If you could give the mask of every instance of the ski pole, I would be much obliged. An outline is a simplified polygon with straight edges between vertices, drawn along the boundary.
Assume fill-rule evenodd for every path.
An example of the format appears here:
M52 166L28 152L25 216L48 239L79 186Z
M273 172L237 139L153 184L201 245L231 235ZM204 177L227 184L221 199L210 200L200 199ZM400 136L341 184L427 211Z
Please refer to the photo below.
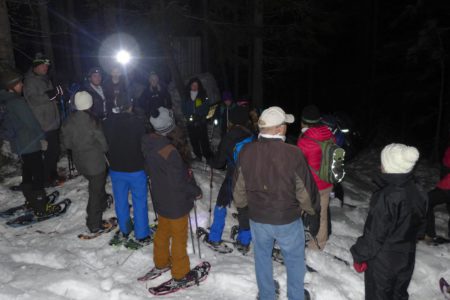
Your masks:
M191 237L193 252L195 254L196 254L195 247L194 236L193 231L191 218L190 213L188 217L189 221L190 233Z
M194 213L196 229L197 231L199 227L198 228L198 223L197 212L195 200L194 201ZM198 234L197 235L197 243L198 247L199 257L201 260L201 253L200 242L200 238Z
M158 216L156 210L154 201L152 196L152 192L151 187L150 180L148 177L147 183L152 205L154 212L155 215L154 222L157 222L158 220Z
M212 198L213 180L213 169L211 165L210 170L210 189L209 206L209 213L208 230L211 226L211 222L212 206Z

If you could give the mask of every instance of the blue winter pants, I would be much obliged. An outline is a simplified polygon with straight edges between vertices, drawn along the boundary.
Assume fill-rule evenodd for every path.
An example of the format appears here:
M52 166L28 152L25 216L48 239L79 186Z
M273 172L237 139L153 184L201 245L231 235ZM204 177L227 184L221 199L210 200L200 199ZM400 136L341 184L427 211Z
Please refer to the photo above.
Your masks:
M303 222L299 219L289 224L281 225L275 225L258 223L250 220L250 227L253 239L254 247L255 269L260 300L272 300L276 299L273 277L272 252L275 239L281 249L287 271L287 294L289 300L304 300L304 287L305 265L304 259L305 255L304 250L305 246Z
M225 224L225 220L227 212L227 208L224 206L220 206L216 205L214 211L214 217L213 222L211 225L209 236L209 241L214 242L219 242L222 240L222 236Z
M120 231L125 234L129 234L132 230L131 226L130 212L128 200L128 195L131 191L133 208L134 226L134 230L136 239L142 239L148 236L150 233L148 217L147 194L147 177L144 171L130 172L121 172L110 170L109 174L110 174L115 202L115 209L118 220Z

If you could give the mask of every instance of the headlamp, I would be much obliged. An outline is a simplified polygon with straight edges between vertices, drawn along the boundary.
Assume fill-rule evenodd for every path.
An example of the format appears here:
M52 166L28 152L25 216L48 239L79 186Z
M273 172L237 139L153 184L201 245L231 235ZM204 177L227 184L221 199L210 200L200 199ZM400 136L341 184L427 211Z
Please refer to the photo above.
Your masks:
M129 63L131 59L131 56L129 52L125 50L119 50L116 55L115 57L117 62L123 65L125 65Z

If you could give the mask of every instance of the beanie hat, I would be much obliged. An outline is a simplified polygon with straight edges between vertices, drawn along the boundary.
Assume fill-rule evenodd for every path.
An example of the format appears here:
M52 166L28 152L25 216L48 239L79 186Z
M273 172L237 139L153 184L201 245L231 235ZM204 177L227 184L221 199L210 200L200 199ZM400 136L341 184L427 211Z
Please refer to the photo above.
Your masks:
M89 93L85 91L80 91L82 92L77 92L74 97L74 101L76 109L80 111L83 110L87 110L91 108L93 104L93 100L91 95Z
M232 108L229 113L229 121L234 124L242 125L246 125L249 121L249 112L248 107L239 106L235 106L237 107Z
M18 82L22 80L23 78L22 74L18 71L14 69L10 68L5 68L5 69L1 71L0 78L0 82L1 88L5 89L9 89L15 86Z
M222 99L223 101L230 100L228 101L233 101L232 93L229 91L225 90L226 91L223 91L222 95Z
M98 67L93 67L89 69L88 73L88 77L89 77L93 74L97 73L100 74L102 73L100 68Z
M419 157L419 151L414 147L401 144L392 143L384 147L381 153L381 162L385 173L391 173L395 174L408 173L412 170L415 164Z
M39 52L35 54L35 58L33 59L32 64L33 68L38 66L42 64L50 65L50 59L44 55L45 54Z
M293 115L291 114L286 114L281 108L276 106L273 106L263 111L258 121L258 124L259 128L265 128L278 126L283 124L284 123L293 123L295 119Z
M302 122L309 124L314 124L319 123L321 119L320 112L317 106L313 105L309 105L305 107L304 107L302 111Z
M151 116L150 118L150 122L154 129L157 134L164 135L164 136L171 132L175 127L175 122L174 118L173 113L172 111L164 107L159 107L158 109L159 115L156 117Z

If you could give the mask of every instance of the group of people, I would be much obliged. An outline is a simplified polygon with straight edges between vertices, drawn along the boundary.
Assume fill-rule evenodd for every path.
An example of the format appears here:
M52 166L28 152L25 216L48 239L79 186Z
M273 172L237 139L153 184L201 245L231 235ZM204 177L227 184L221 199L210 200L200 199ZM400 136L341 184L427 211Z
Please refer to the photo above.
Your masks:
M137 95L121 74L121 68L113 67L111 77L103 83L101 70L97 67L89 70L85 87L73 96L74 111L61 123L56 98L64 93L60 86L54 86L47 76L50 60L38 54L24 79L20 73L12 69L1 73L0 104L5 105L7 113L2 132L22 161L22 189L28 207L38 215L55 214L60 208L48 201L44 188L60 180L56 168L61 147L71 151L75 167L88 181L87 227L91 233L100 233L110 225L101 218L111 196L105 192L106 177L110 175L119 230L116 242L129 240L132 231L137 242L144 245L154 242L153 258L156 270L164 271L169 268L176 283L182 285L195 279L196 273L191 271L187 249L189 213L203 193L193 177L191 148L197 161L206 161L212 168L227 169L215 206L213 222L204 240L214 250L228 252L222 238L228 206L233 202L238 211L238 228L235 247L246 255L253 240L256 277L260 299L275 299L275 285L272 272L272 253L275 242L280 247L287 270L288 299L304 299L305 247L316 250L325 249L329 234L329 198L334 185L320 178L318 174L322 160L321 142L335 139L329 128L322 123L319 109L313 105L306 106L301 113L301 133L295 146L285 143L287 126L295 121L294 116L275 106L265 109L257 119L246 103L236 103L229 92L224 92L222 105L218 110L222 138L217 153L211 152L207 128L211 104L200 79L190 79L181 105L190 142L174 117L170 95L156 73L150 73L148 87ZM408 299L407 290L414 266L417 236L435 237L433 206L446 202L450 211L448 172L434 190L429 193L428 210L426 197L414 182L412 171L419 156L418 149L401 144L389 144L381 152L381 171L378 190L372 196L363 234L351 249L356 271L365 273L366 299ZM147 201L149 190L158 218L156 233L149 226ZM303 220L308 220L307 225L312 236L306 244ZM450 167L450 149L444 159L445 166ZM130 214L128 193L132 196L133 218Z

